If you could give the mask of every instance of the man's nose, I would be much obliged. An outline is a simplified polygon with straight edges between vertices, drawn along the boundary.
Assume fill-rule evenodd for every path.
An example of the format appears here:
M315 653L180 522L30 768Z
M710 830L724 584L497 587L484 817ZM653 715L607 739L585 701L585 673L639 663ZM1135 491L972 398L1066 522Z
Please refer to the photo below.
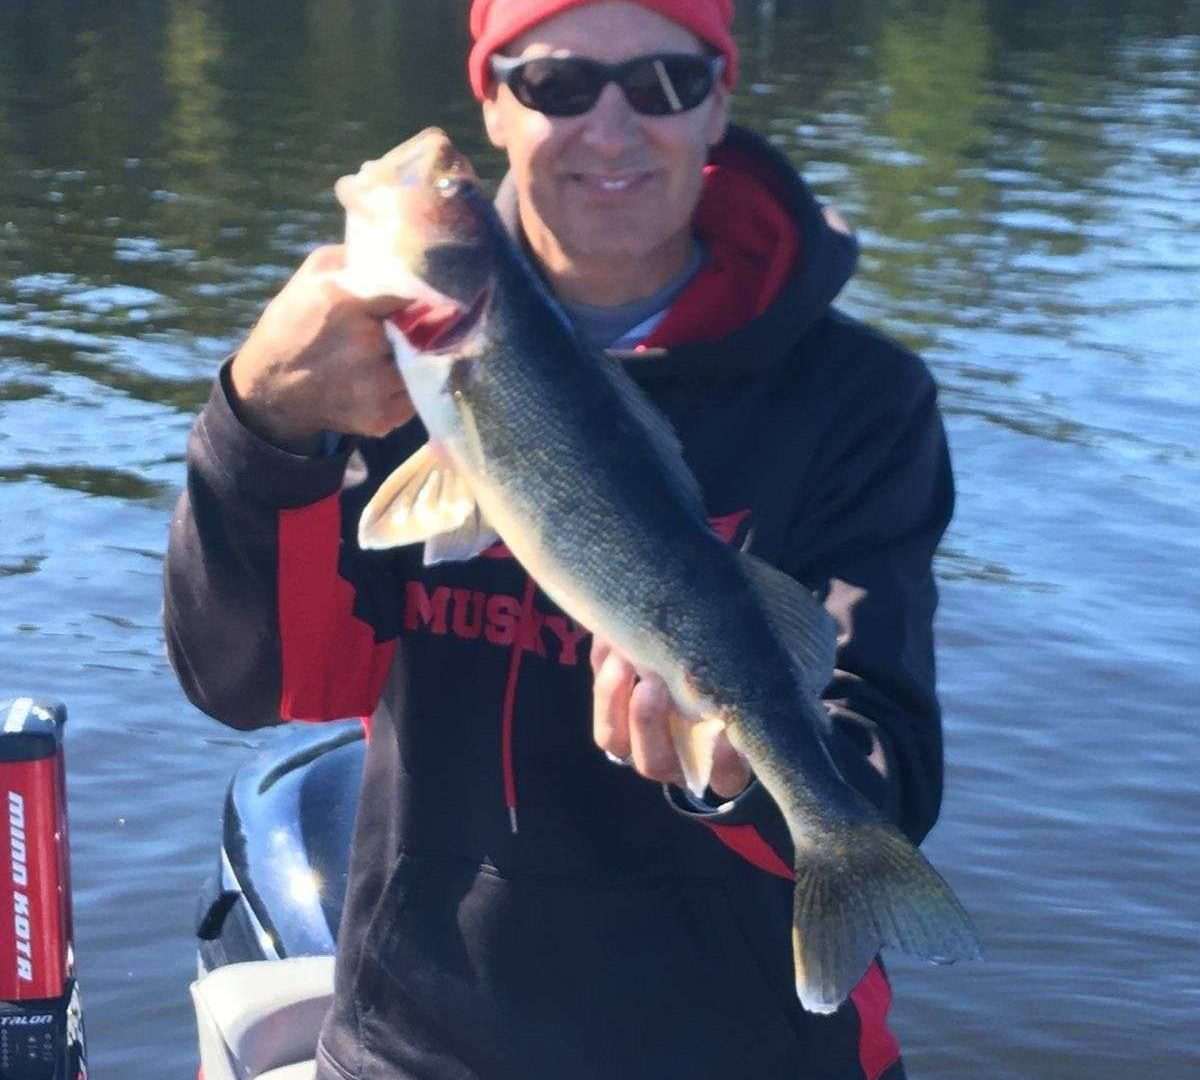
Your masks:
M583 139L591 148L602 153L616 154L626 150L638 131L638 116L629 104L622 89L615 83L610 82L603 89L594 107L585 117Z

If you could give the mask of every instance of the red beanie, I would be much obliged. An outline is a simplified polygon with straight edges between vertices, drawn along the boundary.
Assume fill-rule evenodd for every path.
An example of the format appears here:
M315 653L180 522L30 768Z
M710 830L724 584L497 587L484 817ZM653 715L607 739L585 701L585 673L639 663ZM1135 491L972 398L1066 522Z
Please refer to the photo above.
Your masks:
M470 83L475 96L482 101L492 80L488 64L493 53L535 25L572 8L579 7L595 0L473 0L470 16L470 30L474 43L468 61ZM686 28L725 56L724 83L731 88L737 83L738 51L731 33L734 0L633 0L641 6L656 12Z

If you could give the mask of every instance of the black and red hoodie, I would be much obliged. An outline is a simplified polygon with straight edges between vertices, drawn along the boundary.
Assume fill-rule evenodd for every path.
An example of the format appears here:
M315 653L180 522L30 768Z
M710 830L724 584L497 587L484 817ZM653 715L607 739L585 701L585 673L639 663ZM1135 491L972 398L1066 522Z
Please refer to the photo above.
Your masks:
M891 989L876 965L836 1015L818 1018L799 1008L791 976L789 842L776 809L759 788L712 814L608 761L592 742L589 634L553 605L502 548L465 563L422 567L420 547L364 554L354 540L359 512L382 479L424 441L419 422L325 459L296 457L257 440L231 410L223 372L190 437L187 488L173 520L166 570L166 629L172 659L185 690L200 708L235 728L363 715L371 728L339 947L336 1002L323 1031L317 1074L324 1078L432 1080L864 1080L902 1078L898 1047L886 1024ZM673 423L704 492L713 528L821 592L841 627L838 668L827 692L830 749L845 775L918 841L935 822L943 783L940 717L934 691L932 555L952 513L953 487L933 380L919 358L829 306L854 269L855 243L830 221L789 164L762 140L736 128L714 153L697 222L709 260L644 346L624 357L628 370ZM515 218L511 192L501 190L500 211Z

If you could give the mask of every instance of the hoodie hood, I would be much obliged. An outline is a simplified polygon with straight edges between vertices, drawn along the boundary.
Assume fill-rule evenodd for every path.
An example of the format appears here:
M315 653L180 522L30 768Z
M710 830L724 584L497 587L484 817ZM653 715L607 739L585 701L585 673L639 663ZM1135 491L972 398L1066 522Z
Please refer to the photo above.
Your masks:
M858 242L836 212L822 206L788 160L764 138L733 125L712 153L696 221L697 230L711 256L708 264L677 300L656 332L635 351L618 354L639 381L675 376L733 378L781 363L808 329L824 315L856 269ZM516 190L510 176L505 178L496 197L497 210L514 235L519 233Z

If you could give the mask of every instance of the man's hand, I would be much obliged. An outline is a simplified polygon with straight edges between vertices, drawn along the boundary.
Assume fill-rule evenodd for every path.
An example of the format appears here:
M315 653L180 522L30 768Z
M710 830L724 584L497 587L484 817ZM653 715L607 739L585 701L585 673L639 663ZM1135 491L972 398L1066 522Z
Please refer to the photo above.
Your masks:
M380 296L364 302L338 286L335 274L344 267L345 253L342 245L316 248L267 307L232 364L231 381L238 415L251 430L276 446L299 454L316 452L322 431L381 436L411 419L415 414L383 329L383 319L406 305L403 299Z
M677 708L662 679L654 675L639 679L633 666L605 641L597 637L593 639L591 650L594 704L593 721L595 741L600 748L614 757L627 761L639 774L650 780L684 786L684 774L670 732L670 718ZM729 799L741 793L754 777L746 758L737 752L723 732L717 740L710 789L722 798Z

